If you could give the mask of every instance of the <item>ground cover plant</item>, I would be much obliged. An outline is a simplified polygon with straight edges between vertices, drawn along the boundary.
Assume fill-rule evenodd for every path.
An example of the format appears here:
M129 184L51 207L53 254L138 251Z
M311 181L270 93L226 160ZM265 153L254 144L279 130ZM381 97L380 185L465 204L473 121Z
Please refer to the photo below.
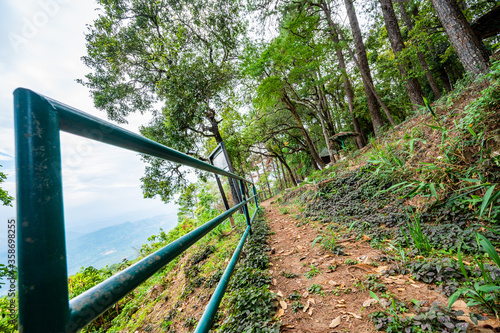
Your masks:
M460 94L447 97L431 106L428 102L410 122L382 139L373 140L369 151L350 164L359 163L362 167L342 173L340 167L336 168L336 178L324 182L315 175L315 182L321 185L318 190L302 192L297 200L307 206L299 216L304 220L318 221L326 226L316 240L321 243L330 229L335 234L326 240L333 244L343 239L367 237L374 247L383 249L392 258L384 275L389 276L409 275L413 280L432 285L450 299L450 306L460 297L466 300L474 319L474 313L485 313L498 318L499 311L500 271L497 249L500 245L498 217L500 209L500 167L497 152L500 146L498 122L492 122L500 116L500 62L496 62L491 73L478 79ZM396 309L373 313L372 318L377 328L389 332L417 332L434 330L465 333L466 327L457 319L457 314L449 309L434 306L412 318L403 317ZM365 289L384 291L383 287L374 279L361 282ZM462 111L447 112L454 107ZM468 95L467 102L462 98L464 94ZM345 264L356 264L350 259Z

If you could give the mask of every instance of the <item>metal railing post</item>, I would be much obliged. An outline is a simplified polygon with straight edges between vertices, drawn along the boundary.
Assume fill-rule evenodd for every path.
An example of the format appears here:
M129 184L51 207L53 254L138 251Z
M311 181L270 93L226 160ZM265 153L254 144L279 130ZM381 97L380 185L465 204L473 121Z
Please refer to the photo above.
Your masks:
M210 331L212 325L219 306L227 288L230 279L240 255L242 249L250 230L248 226L238 245L236 249L213 294L203 313L195 330L194 333L205 333Z
M255 197L255 206L257 210L258 208L258 201L256 188L254 184L252 184L252 188L253 194Z
M258 212L257 190L253 184L253 196L246 197L244 178L191 157L54 100L23 88L18 88L14 93L17 184L17 249L19 310L18 327L20 333L71 333L79 331L114 304L228 218L239 209L243 209L247 225L246 230L230 263L220 282L204 316L203 333L209 329L235 266L246 238L251 232L251 225ZM64 223L61 161L60 130L130 150L239 180L242 202L216 217L76 297L69 301ZM256 209L250 220L248 202L255 200Z
M16 140L17 200L17 250L19 313L18 324L19 332L39 333L56 332L65 332L65 326L69 317L69 306L64 224L59 119L58 113L46 108L46 104L38 95L26 90L16 90L14 97Z
M250 222L250 218L247 204L246 203L243 207L245 217L247 224L248 227L251 227ZM244 185L242 180L239 180L240 189L243 202L244 201L246 201L246 198L244 189ZM250 236L251 234L251 229L250 231Z

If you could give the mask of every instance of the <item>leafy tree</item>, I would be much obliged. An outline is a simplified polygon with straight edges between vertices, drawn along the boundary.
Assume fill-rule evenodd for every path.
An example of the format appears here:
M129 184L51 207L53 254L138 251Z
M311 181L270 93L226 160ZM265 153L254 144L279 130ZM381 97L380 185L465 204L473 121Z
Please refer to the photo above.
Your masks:
M84 63L93 70L80 82L90 88L96 107L107 112L109 119L124 123L130 113L152 111L153 119L150 124L141 128L141 133L149 138L198 158L202 158L203 141L212 137L218 142L223 141L219 128L219 110L225 106L237 76L234 64L240 40L245 30L245 22L239 18L240 4L237 0L188 1L98 0L101 10L100 15L90 27L86 36L87 44L87 55L83 57ZM143 159L147 162L146 175L142 178L144 195L149 198L159 194L164 201L169 201L174 193L186 186L186 170L175 164L145 155Z
M11 203L14 198L8 194L9 193L1 188L0 189L0 200L3 204L5 206L12 206ZM7 177L6 176L4 173L0 172L0 184L4 182ZM0 166L1 168L1 164Z

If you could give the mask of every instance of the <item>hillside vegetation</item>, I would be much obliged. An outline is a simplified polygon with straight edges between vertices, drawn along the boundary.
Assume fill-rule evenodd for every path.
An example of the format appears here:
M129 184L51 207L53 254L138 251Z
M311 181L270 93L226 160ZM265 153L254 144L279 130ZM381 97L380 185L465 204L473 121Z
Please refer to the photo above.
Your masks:
M469 84L465 82L452 93L423 108L413 117L378 138L361 151L351 154L343 161L306 179L298 188L289 190L277 201L297 208L297 226L310 225L317 230L317 237L312 245L321 245L323 250L343 262L342 256L356 248L356 242L366 242L383 254L363 261L375 267L384 266L378 273L358 278L358 293L368 294L381 305L377 311L364 310L379 332L461 332L472 331L491 332L500 326L500 262L496 248L500 245L499 206L500 148L500 62L496 62L491 73ZM394 295L383 282L393 276L427 284L429 289L438 291L449 300L446 304L431 304L423 299L409 298L411 291L401 287ZM356 256L365 257L369 250Z
M276 199L282 203L282 213L287 214L291 203L298 209L296 217L301 225L316 226L317 237L310 247L321 246L324 252L342 258L343 252L349 252L350 245L342 240L365 241L385 253L372 266L388 266L379 276L408 275L414 280L429 284L450 299L450 305L459 297L469 303L473 319L497 318L499 309L500 265L494 246L500 245L499 213L500 139L498 116L500 111L500 62L495 62L491 73L470 83L465 82L451 94L445 96L431 106L423 107L405 122L370 142L363 150L349 153L344 160L309 177L297 187L288 189ZM84 332L188 332L194 328L236 245L245 226L244 217L238 214L233 230L228 221L218 227L196 245L171 263L85 328ZM269 228L261 212L259 216L215 321L214 332L256 331L277 331L279 323L278 296L270 291L271 280L268 238ZM221 212L214 186L200 183L191 198L184 197L177 226L169 232L151 236L139 251L145 256L183 235ZM365 311L379 330L418 332L419 318L401 314L415 306L400 299L401 295L385 293L377 277L372 277L369 284L365 283L359 292L366 288L373 290L375 298L386 299L400 305L383 307L378 311ZM100 270L88 266L68 279L72 298L132 263L126 261ZM425 309L451 318L456 332L463 332L458 324L467 320L442 305ZM2 298L2 327L6 330L6 298ZM440 332L439 323L424 312L431 328Z
M329 331L448 332L498 330L500 287L499 227L500 207L500 79L498 3L487 0L341 0L245 1L197 0L97 0L98 14L85 33L87 53L82 58L90 73L77 81L89 89L96 108L105 112L110 121L126 123L133 112L149 115L150 122L139 129L142 136L204 161L222 143L227 149L227 169L255 183L264 198L281 191L280 196L264 202L212 329L219 332ZM245 227L244 218L236 213L234 228L228 220L86 327L84 332L192 332ZM145 172L141 187L145 198L159 197L166 202L176 199L181 207L176 228L151 236L140 252L142 258L218 215L224 210L211 175L144 154ZM69 279L71 298L134 262L126 261L100 269L85 267ZM8 299L2 297L0 327L10 332L16 329L8 323ZM230 203L238 204L238 183L223 185ZM11 198L0 190L0 200L8 204Z

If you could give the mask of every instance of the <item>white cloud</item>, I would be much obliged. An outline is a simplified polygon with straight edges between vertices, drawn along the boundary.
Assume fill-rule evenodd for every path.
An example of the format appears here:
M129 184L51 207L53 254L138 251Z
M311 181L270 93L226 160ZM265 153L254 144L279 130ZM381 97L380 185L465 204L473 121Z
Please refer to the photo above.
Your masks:
M42 0L43 3L57 3L59 7L51 12L36 0L23 1L11 0L0 4L0 19L10 20L10 24L0 24L0 72L2 76L0 83L0 152L14 157L13 104L12 92L18 87L24 87L55 99L104 119L104 113L94 109L87 89L75 82L75 78L83 78L88 71L79 58L85 54L85 24L91 24L96 15L94 1ZM137 219L167 213L173 209L172 205L164 205L160 200L143 199L140 187L140 178L143 174L144 166L136 153L62 133L61 137L62 147L63 179L66 223L69 228L82 222L107 217L126 216ZM15 196L15 177L14 162L0 153L1 171L8 174L8 179L2 186ZM137 114L132 116L126 129L138 132L138 125L148 122L148 117ZM12 32L26 38L26 42L18 46L18 52L10 43L8 37ZM0 221L4 221L13 216L13 208L0 207ZM30 22L36 29L28 36Z

